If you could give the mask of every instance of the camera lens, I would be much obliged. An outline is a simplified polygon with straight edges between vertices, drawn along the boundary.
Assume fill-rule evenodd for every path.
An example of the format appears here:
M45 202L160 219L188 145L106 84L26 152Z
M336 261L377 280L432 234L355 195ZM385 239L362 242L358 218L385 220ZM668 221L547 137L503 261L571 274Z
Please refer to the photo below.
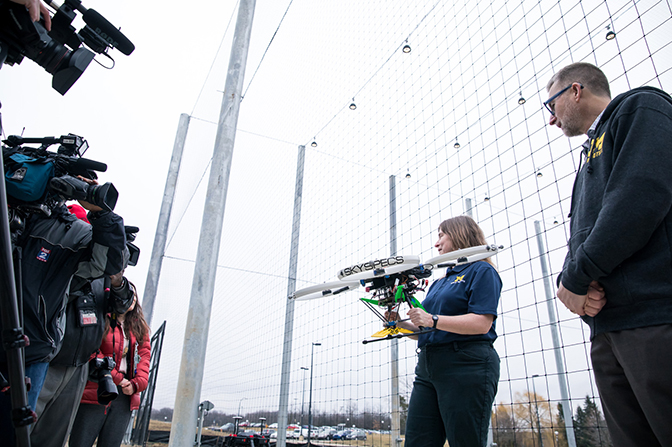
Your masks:
M106 183L103 185L89 185L87 192L86 201L96 205L108 211L114 210L118 197L118 192L112 183Z
M117 388L115 384L109 371L103 371L99 377L98 387L97 392L97 397L99 404L106 405L110 402L118 397L118 393Z

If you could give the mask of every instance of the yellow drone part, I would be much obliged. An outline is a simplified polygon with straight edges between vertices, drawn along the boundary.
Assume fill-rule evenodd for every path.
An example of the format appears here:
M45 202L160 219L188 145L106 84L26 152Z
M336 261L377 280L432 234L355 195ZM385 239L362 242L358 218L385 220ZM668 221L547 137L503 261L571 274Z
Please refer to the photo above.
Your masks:
M375 338L384 338L390 335L396 335L400 333L408 334L412 334L414 332L412 331L398 327L392 327L390 328L386 328L379 331L375 333L370 337Z

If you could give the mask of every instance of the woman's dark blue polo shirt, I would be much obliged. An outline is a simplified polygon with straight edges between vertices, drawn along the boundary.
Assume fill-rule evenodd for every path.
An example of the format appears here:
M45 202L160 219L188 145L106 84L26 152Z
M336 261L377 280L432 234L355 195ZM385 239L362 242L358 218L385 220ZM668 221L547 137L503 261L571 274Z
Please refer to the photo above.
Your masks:
M456 316L469 313L486 314L497 316L497 309L502 286L501 278L494 267L485 261L478 261L473 263L461 265L453 268L448 268L445 277L438 280L431 285L422 305L429 314ZM480 335L463 335L439 330L418 336L418 347L428 344L445 344L455 341L475 340L494 341L497 337L495 330L495 320L488 333Z

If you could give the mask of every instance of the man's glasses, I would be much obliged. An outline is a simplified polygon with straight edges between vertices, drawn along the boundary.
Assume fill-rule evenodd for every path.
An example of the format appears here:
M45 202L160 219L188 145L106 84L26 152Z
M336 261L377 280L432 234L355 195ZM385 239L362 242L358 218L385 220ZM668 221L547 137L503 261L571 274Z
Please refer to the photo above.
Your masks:
M573 83L561 90L546 101L543 104L546 108L551 114L553 116L555 116L555 110L554 112L555 104L550 105L552 104L551 103L565 92L572 87ZM582 90L584 87L583 85L579 84L581 87Z

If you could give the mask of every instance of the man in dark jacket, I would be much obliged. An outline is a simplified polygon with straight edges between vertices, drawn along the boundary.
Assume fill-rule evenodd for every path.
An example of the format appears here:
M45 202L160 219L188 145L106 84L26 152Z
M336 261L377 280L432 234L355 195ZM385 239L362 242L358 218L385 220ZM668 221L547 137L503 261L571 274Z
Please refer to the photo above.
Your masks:
M559 127L568 136L588 135L589 139L582 147L582 160L572 193L569 249L558 283L557 296L569 310L581 316L591 329L591 359L608 427L615 446L648 446L669 444L672 434L669 416L672 412L672 304L672 99L667 93L652 87L640 87L611 99L608 82L603 72L591 64L576 63L563 68L552 77L547 86L549 98L544 104L551 113L550 124Z
M105 211L94 205L82 202L89 210L88 217L90 224L77 219L64 205L55 206L50 217L34 214L27 220L25 229L19 237L16 244L22 248L22 262L21 267L24 332L31 342L25 349L26 376L31 379L31 388L28 393L28 402L31 408L35 409L38 396L47 373L49 363L57 354L62 344L64 329L67 294L74 277L83 283L95 278L117 274L123 270L126 236L122 218L113 212ZM13 438L14 433L9 414L10 409L9 396L0 392L0 435L9 439ZM4 352L0 346L0 370L5 370Z

